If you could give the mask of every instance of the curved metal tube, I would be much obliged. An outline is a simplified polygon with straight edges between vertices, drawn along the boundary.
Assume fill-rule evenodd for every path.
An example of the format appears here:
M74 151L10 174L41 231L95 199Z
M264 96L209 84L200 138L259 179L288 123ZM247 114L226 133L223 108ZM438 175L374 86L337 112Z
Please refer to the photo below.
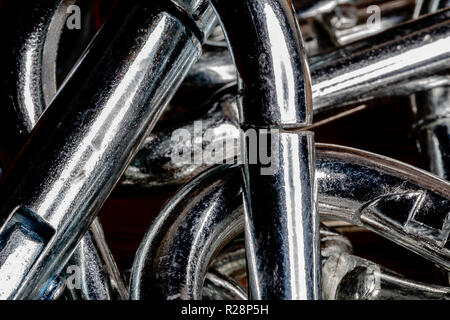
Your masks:
M194 128L196 119L202 123L202 137L208 130L211 141L202 140L207 145L222 146L224 160L240 155L241 151L238 142L239 138L238 111L233 88L229 88L224 92L224 96L213 103L213 108L206 109L193 116L178 119L172 123L166 124L162 130L150 135L129 168L125 172L120 189L132 187L141 189L168 184L184 183L209 166L204 163L176 163L171 156L171 150L178 148L171 140L175 128L186 130L194 137ZM374 95L407 94L443 84L448 83L449 76L429 75L428 70L434 68L433 65L441 63L428 58L427 54L418 57L420 67L413 72L414 68L399 70L399 73L387 73L379 77L385 79L391 86L384 86L380 92ZM392 36L390 44L394 46L407 47L420 47L421 37L417 38L410 35L421 35L426 33L428 29L435 30L446 26L445 31L442 35L448 38L450 30L448 27L450 10L446 10L428 17L423 23L408 23L388 31L384 35L379 35L377 39L381 44ZM327 55L311 60L311 65L314 83L314 75L325 73L325 67L321 67L323 60L332 61L332 56L341 57L348 54L348 59L341 58L339 63L325 62L329 70L334 70L338 73L345 73L345 64L353 65L351 57L363 55L356 48L369 48L372 40L377 43L373 37L351 46L347 46ZM345 109L346 105L356 101L351 99L357 92L348 94L349 99L347 103L342 92L342 104L331 104L313 95L314 115L320 117L341 112ZM212 72L215 77L220 75L212 64L209 68L205 63L205 69L198 74L198 78L202 79L205 74ZM372 86L367 86L358 88L363 90L360 95L366 97L374 93ZM445 143L446 135L444 129L434 134L429 133L430 137L438 135ZM449 46L438 47L438 55L442 56ZM450 59L446 64L441 66L444 72L450 64ZM221 70L228 65L219 64L216 69ZM389 51L380 50L380 57L385 54ZM355 74L363 74L362 67L358 73L355 69ZM371 56L372 49L368 49L367 55ZM417 76L419 82L410 79ZM435 101L441 105L446 101ZM362 75L356 81L363 81ZM437 25L433 26L432 21L436 21ZM378 46L372 50L379 51ZM335 81L334 88L339 85ZM155 168L155 163L161 165ZM334 78L330 78L331 84ZM441 149L444 144L440 143ZM445 153L444 149L440 153Z
M66 8L76 0L45 0L30 6L16 1L10 1L3 3L0 13L0 23L5 24L1 26L3 30L10 30L2 36L3 49L0 53L0 72L2 76L0 80L0 104L2 108L2 115L0 119L0 134L8 139L0 139L0 148L3 152L3 168L7 167L19 152L42 113L46 104L46 96L45 92L56 91L56 51L51 49L57 48L63 24L67 15ZM13 20L8 17L15 16Z
M68 260L77 243L88 228L99 209L138 148L146 133L150 131L173 93L192 64L199 56L201 43L210 24L214 24L214 14L209 6L200 6L199 12L190 11L204 23L204 30L189 29L177 17L186 16L175 7L161 8L156 4L141 1L120 5L92 42L89 49L73 73L69 77L33 131L31 137L2 183L0 205L0 218L2 225L0 236L3 245L0 255L0 277L4 283L0 295L2 299L25 298L38 298ZM20 268L11 269L8 260L13 254L19 254L21 261Z
M354 149L337 146L316 144L316 176L318 180L319 210L321 216L341 219L373 231L436 263L450 271L450 249L447 241L450 230L448 209L450 205L450 184L428 173L391 159ZM133 267L130 286L131 299L201 299L204 275L212 259L222 247L244 229L244 217L242 213L240 170L238 166L219 166L204 173L187 185L170 201L147 233L138 251Z
M206 274L202 294L203 300L247 300L247 294L245 290L237 283L231 278L225 275L218 273L214 272L210 272Z
M15 84L13 92L6 92L13 87L4 87L0 94L5 102L9 99L10 103L4 105L6 110L13 108L15 112L5 112L0 119L16 129L8 133L9 139L3 139L10 145L5 150L6 158L11 162L25 142L38 119L50 101L56 94L57 87L56 80L56 60L59 38L66 24L67 10L75 1L42 1L31 6L13 5L1 10L2 14L12 14L16 17L14 21L23 26L15 32L22 35L17 38L14 32L14 46L1 51L4 56L17 52L21 53L15 55L14 72L3 73L3 81ZM79 267L85 283L95 278L95 284L86 284L78 289L69 289L71 295L85 298L94 297L98 299L115 297L125 299L128 295L114 260L104 239L100 223L96 219L76 250L68 264L68 267ZM56 284L50 291L58 291L65 290ZM98 270L102 275L98 278L89 271ZM10 59L2 62L11 63ZM49 292L48 299L53 296ZM65 283L60 281L61 285Z
M225 31L239 74L241 97L239 106L241 127L246 132L241 135L244 148L244 163L243 170L246 223L246 242L249 271L249 291L252 299L317 299L320 295L320 260L314 172L314 137L312 132L287 132L282 129L304 127L312 123L310 78L303 42L290 0L235 1L211 0ZM271 155L270 169L261 157L264 151Z
M216 10L225 32L237 67L244 92L242 96L242 115L239 119L243 125L256 126L274 126L286 128L304 126L312 123L310 77L301 35L290 1L273 0L251 1L233 1L211 0Z
M334 290L330 290L330 299L335 300L436 300L450 300L450 288L441 286L427 284L407 279L391 271L381 267L367 260L348 254L341 254L343 255L330 257L326 262L325 268L331 269L335 272L330 274L338 286ZM323 273L327 275L327 269L324 269Z

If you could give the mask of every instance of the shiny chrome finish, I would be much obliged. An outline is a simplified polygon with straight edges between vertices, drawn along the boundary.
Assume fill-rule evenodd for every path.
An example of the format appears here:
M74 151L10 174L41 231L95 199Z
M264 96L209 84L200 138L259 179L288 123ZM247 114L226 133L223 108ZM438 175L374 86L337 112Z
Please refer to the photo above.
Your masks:
M201 137L205 136L208 131L209 140L202 140L202 151L209 147L217 146L217 151L222 153L224 161L234 162L233 158L240 158L241 152L240 143L240 131L238 121L238 112L234 94L229 95L225 94L219 101L212 106L208 105L201 111L200 115L188 113L177 121L169 121L161 130L153 132L146 138L141 148L123 175L120 184L116 189L117 193L148 189L156 187L171 185L179 185L187 182L201 172L210 167L205 161L199 162L191 161L181 162L174 159L173 154L179 147L184 148L183 142L171 141L177 129L189 132L195 140L195 133L196 123L201 123Z
M316 204L314 166L314 140L312 132L305 131L297 133L282 132L276 133L269 133L272 143L270 168L265 168L251 163L251 155L257 152L251 148L258 142L252 142L248 144L249 155L247 163L251 164L244 170L246 177L246 189L249 193L245 195L245 208L246 224L245 229L249 277L250 297L254 299L306 299L310 300L320 298L320 261L318 219L316 212ZM275 142L272 135L276 136Z
M245 190L246 240L250 298L255 299L318 299L320 295L320 260L314 172L314 141L312 132L290 133L282 129L304 127L312 123L311 90L310 77L303 42L290 0L234 1L212 0L227 37L239 75L240 90L242 94L240 105L241 137L244 149L243 158L244 162L243 173ZM267 149L272 158L268 168L261 156Z
M209 269L209 272L213 271L220 274L224 275L237 281L241 283L246 281L247 273L247 268L245 248L245 241L244 234L241 234L222 249L220 253L213 260ZM247 294L246 297L247 300Z
M385 268L367 260L352 255L352 245L346 237L324 226L320 227L321 242L323 297L327 300L352 300L356 299L360 300L413 299L438 300L450 298L450 288L422 283L415 281L409 280ZM227 288L241 287L233 279L240 280L246 277L246 267L245 250L243 242L234 240L231 246L215 258L206 276L203 291L203 299L209 299L213 297L219 300L246 300L247 297L229 295ZM223 285L212 288L208 281L211 271L219 276Z
M312 72L313 110L315 115L322 117L341 113L354 103L361 103L375 97L394 95L406 95L436 87L449 85L448 69L450 65L450 8L397 27L370 38L340 48L327 54L317 56L310 59ZM163 145L156 142L165 138L149 138L153 147L149 144L147 150L143 150L141 159L145 159L144 155L149 155L153 158L165 158L167 163L162 172L165 176L165 181L168 181L166 168L174 169L176 174L184 177L193 172L197 172L200 168L194 165L187 168L177 168L170 164L170 160L158 149ZM237 126L229 120L236 112L229 112L232 108L238 110L231 96L222 116L218 115L217 131L226 130L231 137L237 137ZM152 173L141 165L140 170L135 165L132 170L127 171L127 184L132 184L131 180L136 179L138 175L144 178ZM214 71L214 63L203 69L197 69L200 73L196 76L200 79L205 79L204 75ZM213 115L207 115L204 119L210 127L214 127L210 121ZM432 58L426 46L437 46L431 52L437 56ZM227 68L222 59L216 69ZM227 82L224 77L217 82L222 84ZM223 52L219 54L224 60L227 53ZM329 89L334 93L327 95ZM153 181L161 181L160 177ZM409 54L413 59L407 59ZM441 139L446 139L444 134ZM365 57L371 57L370 61ZM405 66L398 69L401 65ZM227 122L226 126L223 121Z
M310 50L315 53L341 45L347 44L356 40L376 34L390 27L397 25L410 19L414 8L414 0L373 1L335 0L323 0L321 1L294 1L294 5L296 9L299 19L302 25L310 24L314 32L314 41L309 38Z
M450 183L400 162L359 150L336 146L316 144L316 171L319 199L319 211L322 217L345 220L355 225L369 229L450 270L450 249L447 241L450 230L449 223ZM187 185L170 201L147 233L138 251L134 264L131 278L130 293L132 299L201 299L203 280L209 264L220 249L233 238L244 230L244 219L241 194L240 169L235 166L219 166L204 173ZM214 268L227 274L219 265Z
M247 300L247 292L235 281L231 278L225 275L218 273L212 272L206 273L205 282L203 287L202 296L203 300Z
M29 132L33 129L43 111L47 97L46 92L56 91L56 50L63 25L67 16L66 8L76 0L44 0L29 6L16 1L8 1L3 3L0 13L0 22L2 30L5 30L2 37L2 49L0 53L0 71L1 75L0 96L0 104L2 108L2 115L0 119L0 134L8 139L1 139L0 148L3 152L3 168L9 166L29 136ZM9 16L15 16L14 20L10 20Z
M322 228L321 233L323 268L323 285L324 299L331 300L414 300L422 299L429 300L437 300L450 299L450 288L439 286L426 284L415 281L409 280L387 269L367 260L355 256L351 254L351 245L347 239L334 231Z
M418 147L422 157L424 168L445 179L450 181L450 86L435 88L429 91L420 92L410 97L412 107L416 122L413 127L416 134ZM450 6L450 2L442 0L417 0L416 7L414 13L414 18L426 14L431 13L443 8ZM450 284L450 274L443 271L443 277L446 284Z
M5 148L7 159L14 159L17 154L7 154L11 152L17 152L26 141L32 128L49 102L56 94L57 87L56 80L56 59L59 37L66 24L67 10L75 1L46 1L37 3L33 6L26 6L16 18L18 24L31 23L31 25L23 25L23 30L33 30L33 32L24 34L15 42L17 46L7 49L14 51L19 49L23 54L14 56L19 67L17 72L3 74L9 76L8 81L15 84L15 91L9 93L4 90L1 96L5 99L17 99L6 105L6 109L15 106L17 110L2 115L2 120L18 130L12 136L12 140L5 139L12 148ZM114 297L123 299L127 298L127 292L113 258L104 239L99 221L95 220L92 227L81 241L65 270L71 266L83 269L83 277L84 285L78 289L71 289L71 296L103 298ZM57 280L53 287L50 286L49 293L45 298L58 297L65 287L58 287L66 283ZM88 271L98 271L102 278L103 283L98 281L95 274ZM2 13L6 14L12 8L2 9ZM24 56L28 59L34 56L34 59L24 63ZM95 284L89 284L89 280L97 280ZM14 15L18 13L17 8L13 6L15 10ZM98 294L93 294L94 290L98 290ZM6 49L1 52L6 55ZM13 142L17 144L13 149ZM88 292L82 291L87 288ZM110 286L109 282L115 284Z
M318 70L312 71L314 103L316 108L329 108L334 105L362 102L372 98L393 94L403 93L409 89L399 84L409 83L413 85L418 81L430 76L447 75L448 71L450 55L450 8L435 14L404 24L363 41L357 42L336 52L330 54L329 58L324 59L324 65ZM437 84L422 81L422 87L427 85L432 86ZM348 48L352 48L349 53Z
M299 22L303 37L306 41L304 46L309 54L317 54L340 45L344 45L349 43L378 33L386 29L394 26L411 19L415 6L415 0L357 1L326 0L312 1L305 0L295 1L293 3L296 17ZM215 29L211 37L207 42L213 49L222 48L227 48L226 39L220 27ZM373 18L379 18L378 21Z
M445 8L450 6L450 1L446 0L416 0L416 4L414 9L413 18L416 18L422 15L428 14L436 11L440 9Z
M389 29L377 35L369 37L333 50L310 58L309 63L311 71L313 111L316 114L328 111L334 113L351 104L360 103L379 97L394 95L405 95L446 85L450 85L449 75L450 61L450 8ZM227 51L219 51L214 59L209 56L198 68L192 70L186 78L190 80L188 88L205 86L217 88L230 82L232 60ZM215 82L205 83L204 79L208 79ZM218 70L226 70L226 72L218 72Z
M170 140L172 133L175 129L185 129L193 134L195 121L202 121L204 134L208 130L214 134L210 144L224 145L224 154L232 157L240 157L241 150L238 146L239 136L238 111L233 88L228 88L217 102L211 102L212 106L208 105L198 116L188 116L180 119L179 122L172 122L162 130L151 134L147 137L143 146L130 166L126 171L121 182L121 189L128 188L143 189L163 185L184 183L209 166L203 163L189 163L181 164L174 162L170 154L173 145ZM393 85L383 87L378 95L406 94L427 89L434 86L439 86L448 82L449 77L445 75L441 76L437 75L429 77L428 71L435 63L424 55L419 63L425 67L417 69L415 73L408 69L403 70L412 73L387 74L383 77ZM348 93L349 101L345 100L345 89L340 99L341 104L330 104L318 96L313 96L314 115L322 118L341 113L348 108L348 104L356 103L352 97L359 95L363 99L370 96L375 92L370 85L358 88L370 91ZM346 51L351 56L361 55L354 49L360 47L364 48L369 47L370 39L366 42L362 41L357 45L344 47L327 55L310 60L314 83L314 74L324 74L326 67L322 69L323 60L331 61L331 56L343 56ZM384 35L385 39L394 34L399 34L399 40L392 40L392 46L401 46L406 40L402 34L407 34L406 30L410 30L412 34L420 34L429 28L435 28L428 25L416 23L412 25L407 24L391 30ZM214 73L214 79L222 73L214 71L214 64L204 64L204 68L195 69L201 73L188 75L188 78L197 77L201 79L207 79L210 72ZM339 73L345 73L344 63L335 64L336 70L330 61L327 69L334 70ZM450 12L447 10L434 17L439 21L438 25L445 25L447 20L443 17ZM218 88L227 83L228 77L218 79ZM220 62L217 67L219 71L226 66L232 66ZM408 83L409 76L418 77L418 81L412 81ZM440 105L446 105L446 101L436 101ZM444 53L445 46L437 49ZM338 87L337 82L330 86ZM200 86L206 86L206 84L199 82ZM228 55L225 51L219 55ZM156 162L163 166L155 166ZM415 39L409 39L413 44ZM350 57L347 62L351 65ZM424 78L420 79L420 72ZM420 45L417 39L416 46ZM362 67L359 73L363 74ZM353 48L355 53L351 53ZM445 70L445 66L440 66ZM392 84L393 80L397 84ZM444 134L442 139L446 139ZM447 65L450 66L450 60ZM231 141L234 143L225 143Z
M410 98L417 123L414 126L418 136L418 142L424 158L425 168L445 179L450 180L450 86L434 88L430 91L420 92ZM421 0L417 2L415 13L415 17L438 10L450 4L445 1L433 1Z
M120 5L96 37L74 72L69 77L33 131L30 139L6 177L1 187L0 214L2 225L0 236L4 244L0 254L0 278L9 280L2 287L0 297L4 299L39 298L67 261L75 247L139 146L145 135L152 127L189 68L199 55L203 32L189 29L178 18L177 8L162 9L156 4L140 1ZM205 23L204 31L214 22L213 11L207 6L200 6L201 12L191 12ZM20 267L10 268L10 258L15 255L22 257Z
M238 167L231 171L224 167L218 167L201 176L192 183L185 186L167 205L151 226L139 248L135 260L130 281L130 295L132 299L169 299L197 300L202 298L202 290L203 282L209 263L218 252L221 245L225 244L239 234L244 229L244 221L242 213L242 199L241 190L242 180ZM232 224L223 224L224 219ZM169 226L173 232L167 233Z

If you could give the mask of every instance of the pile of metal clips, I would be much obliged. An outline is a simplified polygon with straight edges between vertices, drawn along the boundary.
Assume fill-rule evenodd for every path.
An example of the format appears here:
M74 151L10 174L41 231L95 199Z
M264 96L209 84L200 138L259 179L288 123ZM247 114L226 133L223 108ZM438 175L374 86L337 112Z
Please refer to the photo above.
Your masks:
M426 0L160 0L154 1L46 0L23 3L5 0L0 1L0 25L3 35L0 62L0 299L91 300L138 299L281 299L285 300L350 299L450 299L450 96L450 1ZM374 153L339 145L315 143L313 130L322 124L349 115L360 106L382 98L407 97L414 119L410 124L424 161L423 169ZM179 188L148 228L128 272L121 272L113 257L97 215L112 192L149 192L169 186ZM376 234L429 262L440 279L415 280L353 251L357 244L338 226L350 226Z

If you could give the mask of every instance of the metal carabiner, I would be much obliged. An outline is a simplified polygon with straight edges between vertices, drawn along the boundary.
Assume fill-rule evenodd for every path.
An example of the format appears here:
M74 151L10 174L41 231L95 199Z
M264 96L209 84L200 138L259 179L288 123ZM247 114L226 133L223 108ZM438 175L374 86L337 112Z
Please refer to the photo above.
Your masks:
M136 151L146 132L150 130L188 69L199 56L201 45L215 21L212 9L208 6L184 7L202 22L193 21L188 27L180 18L188 14L170 5L166 9L143 0L129 4L121 4L98 34L74 72L69 77L34 129L28 142L3 181L0 201L1 205L0 219L2 223L0 234L4 245L1 252L3 262L0 267L0 278L5 279L0 297L4 299L25 298L39 298L70 257L71 253ZM16 253L21 256L21 268L13 270L9 267L8 258Z
M22 25L10 38L12 42L2 54L10 59L2 59L3 81L14 86L4 86L1 92L0 97L5 103L5 111L1 118L9 126L2 126L3 130L10 128L15 128L15 132L9 132L10 139L5 139L1 143L9 143L8 147L2 145L7 159L11 162L27 139L29 134L48 104L53 98L57 92L56 73L56 56L60 36L65 25L67 10L74 1L42 1L31 6L25 6L10 3L8 8L2 7L2 14L13 12L17 23ZM127 295L126 289L116 265L103 236L103 232L99 221L95 220L88 233L84 236L67 266L77 267L81 270L97 270L101 276L95 277L87 271L81 273L90 279L95 279L95 286L84 283L79 289L81 293L76 293L68 287L71 296L80 295L86 298L106 299L114 297L125 299ZM55 283L44 296L48 299L53 298L63 292L59 285ZM15 66L14 72L5 72L11 65ZM21 23L27 20L27 24Z
M337 146L316 144L316 173L318 190L319 210L321 217L343 220L370 230L434 262L450 271L450 250L445 244L450 231L446 222L449 216L448 209L450 202L450 184L428 173L391 159L359 150ZM221 165L205 172L181 189L166 206L148 231L140 246L134 262L130 285L131 299L201 299L204 276L212 259L225 244L243 232L245 225L242 207L242 184L238 166ZM414 228L420 223L427 232Z

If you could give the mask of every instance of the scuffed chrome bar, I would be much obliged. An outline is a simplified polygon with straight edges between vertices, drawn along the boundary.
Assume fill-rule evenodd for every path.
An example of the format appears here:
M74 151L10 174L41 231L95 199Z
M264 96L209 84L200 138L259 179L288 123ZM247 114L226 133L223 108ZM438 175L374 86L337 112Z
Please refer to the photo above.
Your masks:
M129 3L121 3L93 41L76 70L68 79L34 129L30 138L1 186L0 214L2 225L0 235L3 245L0 255L0 277L3 284L0 297L4 299L39 298L70 257L77 243L85 232L131 159L144 137L151 129L175 90L192 64L199 57L201 44L206 36L205 32L215 21L214 15L208 6L195 7L190 13L202 21L205 29L188 28L178 17L190 16L185 12L168 4L163 8L146 0ZM20 266L9 264L14 254L21 260Z
M251 299L318 299L320 295L320 259L314 171L314 137L312 132L288 132L283 129L304 127L312 123L311 90L310 77L301 35L290 0L239 0L235 1L211 0L220 19L238 70L241 97L239 105L244 162L243 170L246 225L245 229L250 293ZM269 169L261 158L264 149L272 157Z
M12 14L19 26L12 35L14 43L2 51L1 67L2 71L14 65L13 72L2 72L2 81L9 86L2 86L0 93L0 100L5 102L1 119L3 124L7 122L8 126L0 126L4 136L9 136L1 141L9 145L4 147L7 162L11 163L28 138L29 134L50 101L56 94L57 87L56 80L56 56L60 34L65 26L68 7L76 1L38 1L31 6L24 6L20 3L8 3L8 7L2 7L1 14L5 15ZM92 226L82 240L65 269L79 267L79 271L83 271L80 275L83 285L79 288L67 288L71 296L77 296L86 298L94 297L98 299L113 298L125 299L128 295L114 260L104 239L100 223L96 218ZM53 298L52 290L58 292L62 290L56 282L44 298ZM92 270L97 271L103 276L96 278ZM88 281L95 279L95 285L89 285ZM59 284L65 287L65 282L60 280Z
M337 146L316 144L316 175L318 180L319 210L322 217L341 219L373 231L394 242L401 245L449 270L450 266L450 249L447 241L450 230L449 224L450 184L428 173L391 159L355 149ZM242 206L240 172L239 166L221 165L204 173L188 184L168 203L147 233L137 253L131 277L130 294L132 299L201 299L203 278L210 262L222 247L244 230L244 218ZM416 229L419 224L424 230Z

